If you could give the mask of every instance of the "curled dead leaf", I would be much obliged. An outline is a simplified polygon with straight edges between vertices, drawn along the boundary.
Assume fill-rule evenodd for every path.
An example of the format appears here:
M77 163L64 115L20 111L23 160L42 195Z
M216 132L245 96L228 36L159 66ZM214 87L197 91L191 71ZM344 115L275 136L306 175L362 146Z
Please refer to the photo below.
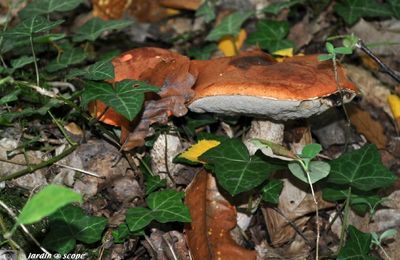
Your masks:
M236 259L256 259L256 251L246 249L236 244L229 232L236 226L236 209L219 193L215 179L212 175L204 170L201 170L186 191L185 203L189 208L192 219L192 222L186 226L185 230L192 256L194 260L211 259L225 259L229 260Z

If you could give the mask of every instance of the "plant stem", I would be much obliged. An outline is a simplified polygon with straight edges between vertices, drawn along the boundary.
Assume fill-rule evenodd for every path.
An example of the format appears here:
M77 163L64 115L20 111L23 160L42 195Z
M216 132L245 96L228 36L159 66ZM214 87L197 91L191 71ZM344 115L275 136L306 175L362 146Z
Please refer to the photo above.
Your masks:
M26 226L22 224L18 224L21 228L35 244L37 246L45 253L50 255L50 253L44 248L43 248L33 235L32 235L26 227ZM5 209L5 210L17 223L17 218L15 214L4 202L0 200L0 206ZM11 236L15 231L18 226L16 223L13 228L8 234L9 235L3 235L9 240L10 240L15 243L15 242L11 240ZM17 244L17 246L21 251L21 246L20 248Z
M307 167L302 160L298 160L298 161L302 167L306 174L308 182L310 187L314 202L315 206L315 213L317 229L316 244L316 248L315 259L318 260L319 258L319 249L320 231L319 212L318 202L316 198L312 182L311 183L310 173Z
M378 58L364 43L360 38L355 46L364 52L377 63L380 67L382 72L387 74L400 84L400 77L396 72L391 69Z
M40 87L40 83L39 72L38 66L36 58L36 55L34 49L33 41L33 37L34 36L30 35L30 40L31 50L33 57L34 61L33 59L35 69L36 79L36 83L38 87Z
M385 250L381 245L382 244L378 244L378 246L382 251L388 260L392 260L390 256L389 256Z
M51 159L41 162L41 163L29 165L25 168L10 175L5 176L0 178L0 182L9 180L20 177L27 174L32 173L37 170L41 169L55 163L73 152L78 146L79 145L75 144L64 151L60 154L51 158Z
M348 221L350 210L350 205L351 191L351 187L349 187L347 197L345 202L344 213L343 221L341 230L340 241L338 251L339 252L343 246L345 241L345 236L347 231Z

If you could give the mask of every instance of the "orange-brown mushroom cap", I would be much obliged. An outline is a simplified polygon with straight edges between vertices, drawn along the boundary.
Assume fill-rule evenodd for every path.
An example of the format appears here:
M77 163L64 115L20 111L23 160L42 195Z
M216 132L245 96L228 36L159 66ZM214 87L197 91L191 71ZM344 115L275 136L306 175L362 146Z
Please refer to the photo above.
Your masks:
M189 106L192 111L199 112L211 112L229 114L243 114L268 117L281 120L305 117L320 113L333 106L340 100L339 96L343 96L344 103L355 97L356 87L346 77L342 67L338 64L339 81L342 95L334 95L340 92L335 80L332 62L319 62L317 55L299 56L285 59L284 62L277 62L267 54L258 50L245 52L236 57L230 58L225 57L207 61L193 61L191 65L196 67L199 72L198 79L194 87L196 93Z

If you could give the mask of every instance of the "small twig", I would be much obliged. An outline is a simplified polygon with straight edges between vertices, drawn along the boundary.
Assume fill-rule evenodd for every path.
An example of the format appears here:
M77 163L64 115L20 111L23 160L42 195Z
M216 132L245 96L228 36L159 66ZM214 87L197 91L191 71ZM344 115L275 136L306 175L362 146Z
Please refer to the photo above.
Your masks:
M10 175L4 176L0 178L0 182L9 180L20 177L27 174L32 173L35 171L43 168L53 164L58 161L70 154L79 146L77 145L73 145L58 155L53 157L50 159L37 164L30 165L25 168Z
M168 148L167 135L168 134L164 133L165 143L164 156L165 166L166 172L168 176L171 180L171 181L175 186L176 184L170 172L168 162L169 164L168 157Z
M39 88L40 84L39 71L37 62L36 57L36 56L33 43L33 37L31 33L29 40L30 38L31 53L32 51L33 60L35 69L36 79L36 84Z
M276 207L272 207L273 211L274 210L284 218L288 223L296 232L297 234L301 236L306 243L307 245L311 246L311 244L309 240L304 235L300 230L297 225L286 216L280 209Z
M390 76L399 83L400 83L400 77L396 72L391 69L378 58L364 43L361 39L359 39L355 46L364 52L376 62L380 67L382 72L387 74Z
M169 242L164 236L163 234L162 236L161 236L164 241L167 245L171 253L174 260L178 260L178 258L175 253L173 246ZM167 234L171 237L169 234L169 233Z
M73 92L77 91L76 90L76 87L72 84L68 82L54 81L52 82L47 82L48 85L56 88L68 88Z
M50 255L50 253L44 248L43 248L33 235L32 235L26 227L25 225L21 224L19 224L22 229L35 244L37 246L45 253ZM0 206L4 208L9 215L16 221L17 221L17 218L14 212L1 200L0 201Z
M57 161L55 164L55 165L65 168L80 172L97 178L103 179L107 178L105 176L101 176L96 173L74 167L58 163Z

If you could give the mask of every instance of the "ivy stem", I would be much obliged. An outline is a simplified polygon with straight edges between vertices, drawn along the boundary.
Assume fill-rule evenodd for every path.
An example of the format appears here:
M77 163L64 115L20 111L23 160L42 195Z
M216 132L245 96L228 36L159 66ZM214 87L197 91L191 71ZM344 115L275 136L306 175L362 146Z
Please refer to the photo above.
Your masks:
M298 160L298 161L306 174L307 178L310 188L312 196L314 201L315 207L315 213L317 230L316 239L316 248L315 259L318 260L319 258L319 249L320 231L319 212L318 202L316 198L312 182L311 183L310 173L307 166L302 160Z
M16 178L20 177L27 174L32 173L35 171L51 165L65 157L73 152L78 146L76 143L75 145L71 146L60 154L51 158L51 159L42 162L37 164L33 164L29 165L25 168L10 175L5 176L0 178L0 182L7 181Z
M345 202L344 213L343 221L341 230L340 241L338 251L339 252L343 246L345 241L345 236L347 231L349 214L350 212L350 207L351 191L351 187L349 187L347 197Z
M36 79L36 83L39 88L40 86L40 84L39 71L37 62L36 57L35 50L34 52L33 38L32 33L29 38L30 40L31 49L33 57L34 61L33 59L35 69Z

